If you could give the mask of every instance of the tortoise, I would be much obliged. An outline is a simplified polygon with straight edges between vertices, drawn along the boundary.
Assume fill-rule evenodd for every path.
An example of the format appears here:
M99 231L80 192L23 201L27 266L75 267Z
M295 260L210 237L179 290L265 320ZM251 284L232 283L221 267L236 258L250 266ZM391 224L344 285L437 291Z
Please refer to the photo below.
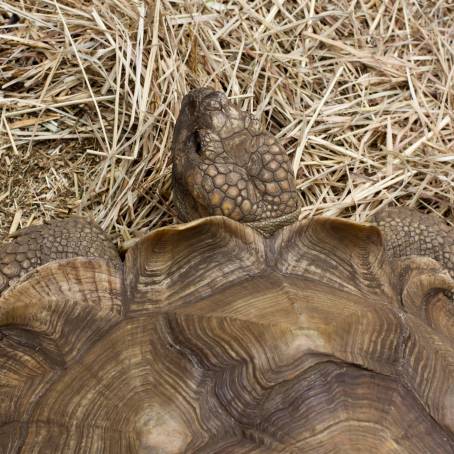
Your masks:
M340 452L453 453L454 445L454 307L445 293L453 289L454 231L433 217L408 210L385 210L365 225L323 216L298 222L300 204L287 155L273 136L261 130L257 121L234 105L223 94L204 87L184 96L172 143L174 202L183 223L154 230L127 250L123 262L103 231L88 219L74 217L22 230L0 250L0 277L3 291L0 301L0 444L2 453L324 453Z

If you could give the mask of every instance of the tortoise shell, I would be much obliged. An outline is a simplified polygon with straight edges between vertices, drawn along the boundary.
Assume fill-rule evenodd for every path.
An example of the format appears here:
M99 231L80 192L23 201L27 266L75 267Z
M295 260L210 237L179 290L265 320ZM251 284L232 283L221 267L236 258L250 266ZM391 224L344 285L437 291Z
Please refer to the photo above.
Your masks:
M267 239L248 226L223 217L216 216L153 231L133 246L120 267L105 258L77 258L54 260L26 274L0 297L0 383L1 453L331 453L335 452L414 453L453 453L454 447L454 309L442 291L453 288L452 280L436 261L418 256L388 260L379 228L328 218L320 218L288 225Z

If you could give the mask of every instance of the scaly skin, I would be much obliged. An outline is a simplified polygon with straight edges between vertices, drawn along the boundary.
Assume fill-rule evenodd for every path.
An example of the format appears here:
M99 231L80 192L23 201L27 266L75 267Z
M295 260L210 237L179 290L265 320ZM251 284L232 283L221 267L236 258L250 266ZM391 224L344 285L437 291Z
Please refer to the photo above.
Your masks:
M287 154L271 135L260 130L258 123L251 115L238 109L221 93L208 88L200 88L192 91L184 97L179 118L176 124L172 148L174 196L175 203L180 219L186 221L209 215L223 215L248 224L265 234L270 235L280 228L297 220L300 206ZM383 233L387 252L390 257L404 257L412 255L422 255L438 260L454 277L454 231L434 216L421 214L414 210L402 208L382 210L371 221L377 225Z
M120 260L119 255L114 245L103 231L95 223L80 217L71 217L71 218L55 221L49 224L29 227L21 230L14 235L15 239L10 243L0 247L0 293L22 276L31 270L50 261L60 259L66 259L83 256L103 258L120 267Z
M276 230L298 219L300 203L296 190L294 177L291 170L288 155L273 136L261 130L258 122L252 115L240 110L221 93L208 88L203 88L192 91L184 97L179 117L176 124L172 146L174 199L179 216L183 222L210 215L223 215L240 222L248 224L265 234L272 234Z
M176 124L172 146L173 166L174 201L181 220L188 221L210 215L223 215L247 224L269 236L280 228L298 220L300 204L287 154L272 135L260 130L258 123L251 115L238 109L223 94L207 88L192 91L184 97L180 114ZM0 248L0 293L20 277L34 268L53 260L82 256L105 258L120 267L120 259L114 246L97 225L85 219L73 217L46 225L27 228L17 233L14 241ZM454 231L437 218L404 208L385 209L370 220L380 228L384 236L386 251L391 258L415 255L427 256L439 261L454 277Z
M379 227L384 237L385 246L388 256L395 258L407 257L412 255L421 256L426 256L436 260L454 277L454 230L440 219L433 215L424 214L408 208L402 207L397 207L383 210L374 215L371 221Z

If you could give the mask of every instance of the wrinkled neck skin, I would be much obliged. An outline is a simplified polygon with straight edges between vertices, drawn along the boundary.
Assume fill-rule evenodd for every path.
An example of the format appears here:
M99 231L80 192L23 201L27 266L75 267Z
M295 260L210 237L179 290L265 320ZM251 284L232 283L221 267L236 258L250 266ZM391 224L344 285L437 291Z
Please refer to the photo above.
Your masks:
M181 109L175 128L172 146L174 199L179 218L184 222L207 216L222 215L249 225L268 237L277 230L296 221L300 210L300 202L296 189L294 178L287 153L271 134L260 129L259 122L250 114L241 110L226 98L223 93L207 88L202 88L191 91L183 99Z

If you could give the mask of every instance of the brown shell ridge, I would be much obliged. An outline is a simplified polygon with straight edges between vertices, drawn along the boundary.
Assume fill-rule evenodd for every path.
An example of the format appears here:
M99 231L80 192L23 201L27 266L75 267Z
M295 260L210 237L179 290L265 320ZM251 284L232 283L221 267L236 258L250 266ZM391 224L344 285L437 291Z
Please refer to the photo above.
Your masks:
M454 347L451 340L436 332L416 317L403 313L402 318L405 322L406 334L402 343L400 354L401 360L398 372L402 381L417 397L433 418L450 433L454 435ZM427 373L418 373L424 369Z
M383 292L390 301L395 293L388 285L388 263L385 256L381 235L378 229L372 226L358 226L350 222L327 218L316 218L307 223L300 223L284 228L281 233L267 239L247 226L224 217L216 216L197 220L182 226L162 228L146 236L127 252L125 263L126 287L129 301L134 301L134 310L145 310L145 306L162 307L162 302L175 301L178 288L187 287L187 291L194 293L194 300L214 291L230 282L235 283L245 277L257 275L264 270L275 267L281 275L293 274L306 276L336 286L340 286L351 292L370 293L372 288L378 299L383 299ZM142 286L147 300L141 302L140 293ZM147 289L151 285L154 291L148 294Z
M89 258L73 258L53 262L43 265L24 276L0 297L0 332L10 340L16 339L19 344L24 339L32 346L36 342L36 347L51 364L57 359L68 361L75 358L80 354L84 341L90 342L95 332L104 333L111 325L122 318L122 285L120 273L114 265L103 259Z
M268 362L271 358L266 354L270 345L261 338L254 338L253 332L258 335L254 325L261 325L227 317L213 319L208 315L203 315L201 319L192 315L179 313L166 316L166 322L172 334L169 338L176 351L180 352L185 359L199 369L205 371L221 371L225 368L232 372L237 367L252 368L248 375L251 380L259 380L255 385L250 384L252 390L264 390L282 383L298 379L320 363L329 362L329 356L307 346L304 352L298 352L302 355L289 359L288 364ZM333 358L339 368L352 367L367 371L374 371L393 380L403 374L408 374L405 365L401 365L401 353L407 348L402 341L402 336L393 336L394 340L399 337L401 345L397 345L395 349L396 360L382 359L382 365L395 363L394 371L366 363L363 359L374 355L365 351L362 362L358 362L358 356L348 355L348 350L340 350L340 355ZM433 400L437 403L439 396L449 396L444 389L437 389L429 395L421 395L421 388L425 385L417 382L417 386L409 380L405 392L413 395L440 422L448 432L442 434L445 440L450 439L452 444L454 440L450 433L451 427L443 416L434 411ZM238 357L232 356L228 361L225 353L221 353L223 343L220 339L228 343L230 355L242 350L240 345L249 345L249 352L254 352L254 356ZM210 326L213 333L218 333L218 346L214 345L211 336L209 352L206 346L199 344L205 336L200 333L204 326ZM284 345L285 326L269 326L269 328L282 328L272 338L279 338ZM231 415L237 421L246 426L251 417L247 415ZM279 358L289 358L285 351L277 351L272 357L275 361ZM229 339L235 338L239 344L237 349L220 333L229 333ZM241 395L241 389L233 389L227 394L231 397ZM244 375L238 370L238 378L231 383L245 383L239 377ZM395 314L395 322L402 328L400 318ZM230 408L227 400L221 405L225 409ZM447 364L442 361L437 364L439 369ZM215 329L212 322L223 326ZM339 331L345 333L349 331L339 327ZM352 332L351 337L358 338L357 333ZM256 404L250 403L251 408L256 408ZM266 335L260 327L260 335ZM397 389L402 385L394 382ZM396 313L394 309L389 308L389 311ZM277 393L282 397L286 393ZM281 374L281 381L276 378ZM245 406L237 404L240 409ZM240 332L243 338L239 341ZM287 375L291 370L291 378ZM332 348L338 342L333 342Z
M405 312L417 318L440 334L445 335L450 341L454 340L454 306L451 293L454 292L454 281L447 270L438 262L428 257L410 256L391 260L392 272L392 278L400 296L400 305Z
M199 219L186 224L157 229L146 236L127 251L125 262L125 283L127 298L131 303L127 309L128 314L172 307L183 298L188 298L190 293L196 299L212 293L218 288L224 287L230 282L236 282L245 276L254 275L265 267L265 251L262 237L250 227L221 216L214 216L209 218Z
M71 369L89 351L121 320L122 308L122 288L120 272L115 265L103 259L89 258L74 258L48 263L32 271L4 293L0 298L0 356L2 360L0 387L0 415L9 417L0 421L0 446L9 448L5 452L16 452L26 444L26 437L40 432L44 423L32 422L34 413L42 398L53 389L67 369ZM53 432L66 424L56 416ZM41 440L41 446L47 446L46 441L37 434L35 440ZM89 374L96 374L96 364Z
M345 361L388 374L407 373L414 366L402 359L406 354L417 355L423 358L436 354L431 345L442 345L443 341L433 342L437 335L431 328L423 334L428 343L420 341L418 335L409 336L410 344L406 344L403 339L412 328L419 332L411 317L406 317L411 325L404 329L401 325L403 313L399 310L400 291L391 277L393 272L383 250L383 244L380 232L374 227L357 225L348 222L323 218L285 228L282 233L267 239L230 220L215 218L194 223L185 231L190 234L190 247L183 248L181 254L189 254L189 258L180 256L172 249L171 253L161 250L162 258L188 266L198 282L198 267L208 261L217 264L209 274L212 279L203 283L210 288L209 294L202 294L192 281L181 280L179 275L156 279L157 272L170 269L155 266L152 285L147 284L148 276L142 276L141 302L131 313L141 314L148 310L143 306L147 295L152 298L158 284L158 291L162 292L162 284L172 287L183 287L167 289L163 300L166 304L159 307L159 311L170 311L181 315L185 313L197 313L199 317L208 319L211 309L217 311L217 316L226 319L232 316L225 311L232 308L230 302L237 302L235 317L244 318L248 310L248 304L240 304L240 295L250 295L258 303L250 302L250 314L257 316L257 304L271 294L273 287L282 290L283 274L287 280L293 275L291 285L298 293L298 285L305 285L301 290L310 295L311 290L307 285L321 281L331 287L334 297L326 296L327 289L319 289L325 299L332 300L331 306L333 311L337 304L346 304L351 301L350 316L345 315L348 328L340 328L338 319L335 332L356 334L343 339L345 351L351 351ZM234 266L227 261L235 259L234 255L225 256L225 249L234 248L224 236L219 252L208 249L209 254L200 258L193 242L202 242L210 238L218 239L219 223L235 237L248 233L252 246L252 265L245 280L243 268ZM333 280L327 280L327 261L316 267L317 260L328 255L332 264L343 263L346 270L349 266L361 274L358 280L361 291L351 292L348 284L349 274L341 275ZM283 323L292 325L291 314L295 315L295 301L299 298L293 294L288 305L281 306L279 310L261 305L259 311L263 324L266 318L284 316ZM409 388L415 390L421 401L435 409L434 394L427 395L424 384L414 382L414 377L409 382ZM216 284L216 276L211 273L218 268L241 270L229 281L233 285ZM358 349L358 339L371 339L370 326L376 327L375 341L378 345L376 355L367 346L362 354ZM447 383L438 382L442 367L437 361L431 365L438 370L433 387L441 387L438 395L448 396ZM138 260L146 264L141 268L149 272L153 256L147 258L143 247L137 247L135 253L144 253ZM447 427L451 426L450 417L444 408L436 418ZM314 292L312 313L321 312L320 293ZM314 318L307 324L321 330L323 317L317 322ZM266 262L269 255L276 256L274 272ZM379 358L383 351L394 352L394 359ZM342 345L342 337L326 348L336 350L336 345ZM308 317L307 306L298 310L302 317ZM361 323L370 319L372 313L376 313L377 322ZM169 244L181 246L175 234ZM157 235L148 237L147 241L154 242L161 238ZM452 364L452 354L450 350L445 359ZM399 339L398 343L386 346L393 339ZM393 369L382 369L385 364L393 365ZM180 238L183 244L189 241L189 237ZM379 361L381 366L378 370L373 361ZM211 241L214 248L219 245L219 241ZM145 247L150 251L154 248L150 244ZM137 294L133 288L129 295ZM261 295L259 288L266 289ZM230 245L223 250L223 244ZM306 260L302 267L300 260Z
M387 299L394 303L396 293L389 283L389 264L386 257L381 232L375 226L363 225L340 219L325 217L317 217L305 222L296 223L283 229L276 237L276 261L279 272L286 275L291 274L310 276L317 280L329 283L333 286L343 288L348 292L374 294L380 300Z
M448 322L441 322L450 309L438 288L451 284L435 261L388 261L384 255L381 236L375 228L324 218L288 227L268 240L246 226L219 216L152 232L127 251L123 274L101 259L77 259L45 265L0 298L0 357L8 359L1 364L0 415L9 415L0 424L0 446L7 446L7 452L32 452L37 445L43 452L90 453L96 452L123 453L164 451L168 454L245 452L332 452L333 445L356 453L359 446L372 452L450 453L454 447L454 348Z

